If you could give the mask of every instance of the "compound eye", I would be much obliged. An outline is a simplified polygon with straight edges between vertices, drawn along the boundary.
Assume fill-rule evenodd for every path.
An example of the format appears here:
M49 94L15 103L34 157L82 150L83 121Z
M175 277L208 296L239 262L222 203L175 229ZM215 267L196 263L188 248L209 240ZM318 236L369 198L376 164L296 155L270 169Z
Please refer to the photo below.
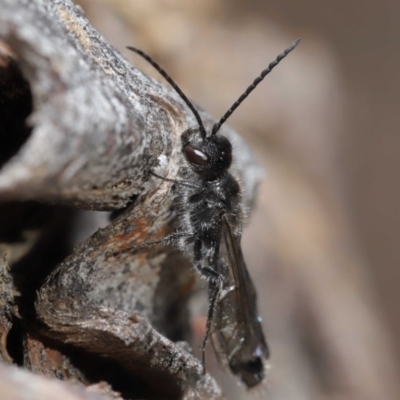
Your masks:
M190 145L188 145L184 147L183 151L187 159L190 163L198 165L203 166L207 165L209 162L209 157L202 151Z

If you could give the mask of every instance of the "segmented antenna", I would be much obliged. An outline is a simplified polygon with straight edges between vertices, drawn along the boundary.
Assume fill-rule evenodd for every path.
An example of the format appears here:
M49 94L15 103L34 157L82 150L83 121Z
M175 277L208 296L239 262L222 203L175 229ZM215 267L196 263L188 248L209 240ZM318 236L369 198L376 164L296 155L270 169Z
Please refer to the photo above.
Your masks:
M204 139L206 136L206 131L204 127L203 123L199 114L193 105L190 101L178 86L172 79L152 58L142 51L136 48L127 45L127 49L128 49L140 55L154 67L168 82L171 86L179 95L188 106L194 115L198 123L201 134Z
M277 56L276 60L270 63L268 67L264 70L261 73L238 99L224 115L219 122L214 124L211 134L212 135L216 134L225 121L229 118L236 109L245 99L256 87L265 77L265 76L271 72L273 68L279 64L281 60L285 58L292 50L294 50L301 41L300 37L294 42L289 47L285 49L283 53Z

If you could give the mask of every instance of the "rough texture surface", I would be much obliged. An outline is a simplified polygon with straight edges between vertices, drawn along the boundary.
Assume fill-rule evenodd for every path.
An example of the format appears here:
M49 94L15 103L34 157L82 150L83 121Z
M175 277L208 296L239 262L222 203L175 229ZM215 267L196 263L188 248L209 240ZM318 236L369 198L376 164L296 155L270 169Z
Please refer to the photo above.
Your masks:
M165 246L151 246L136 252L128 250L140 244L160 239L174 228L174 194L170 184L156 179L148 173L152 169L172 178L177 174L181 160L180 133L196 122L186 106L171 89L146 76L134 68L94 30L79 10L68 0L0 0L0 97L2 108L0 119L0 211L0 256L7 254L15 284L21 295L16 299L21 316L12 318L7 305L0 310L1 339L5 344L10 328L14 330L9 356L3 344L0 351L3 361L13 361L28 369L53 378L78 381L86 385L105 381L125 397L155 398L216 399L223 395L212 377L201 373L201 364L185 347L172 342L189 339L187 301L195 285L194 274L187 262L176 250ZM245 205L250 207L260 174L245 143L226 127L221 131L235 140L235 173L243 183ZM71 251L71 239L68 235L79 216L70 206L86 209L116 211L104 219L102 228ZM2 365L1 385L11 377L2 399L24 398L32 385L42 385L41 379ZM77 392L66 385L62 390L70 393L63 398L103 398ZM52 395L37 390L30 398L46 398ZM59 385L55 383L42 390L59 391ZM101 386L103 395L113 397L115 393ZM205 124L211 124L213 119L201 111ZM23 376L24 384L12 385Z
M12 362L12 360L7 349L7 338L12 326L12 316L16 311L14 301L14 294L13 281L8 268L6 257L4 255L0 260L0 361Z

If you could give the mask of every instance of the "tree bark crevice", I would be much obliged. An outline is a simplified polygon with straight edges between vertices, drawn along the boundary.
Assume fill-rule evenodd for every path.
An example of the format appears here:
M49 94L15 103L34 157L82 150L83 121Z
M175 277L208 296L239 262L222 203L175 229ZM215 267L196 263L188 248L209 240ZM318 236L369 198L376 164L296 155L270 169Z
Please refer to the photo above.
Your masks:
M27 266L25 282L32 282L28 292L22 291L18 304L22 305L23 348L24 354L23 367L49 376L68 377L69 372L84 383L97 383L96 374L89 379L79 378L79 366L64 367L75 358L69 346L84 352L96 362L105 357L124 377L125 385L130 379L147 388L139 394L144 398L164 395L168 397L221 399L222 393L211 376L201 374L202 364L181 346L166 338L163 334L177 340L188 339L189 327L187 301L195 282L190 265L179 252L167 246L156 246L133 251L138 245L160 239L174 229L174 194L170 183L161 181L149 173L154 170L172 178L178 174L182 160L180 134L197 123L186 105L173 90L137 70L95 30L77 7L69 0L0 0L0 101L9 118L0 113L0 202L0 210L24 213L31 201L51 204L57 212L48 214L48 221L33 228L22 222L18 232L20 237L0 248L18 268L18 273L24 275L23 266ZM31 253L47 234L46 250L50 255L59 250L58 236L45 233L46 226L65 205L82 209L115 212L109 223L79 245L57 266L52 255L30 260ZM252 205L260 170L244 142L230 128L224 127L220 130L235 141L235 173L243 183L244 206ZM12 214L0 228L0 239L15 228ZM61 218L55 229L68 235L71 223ZM6 399L23 398L24 387L16 387ZM206 126L211 126L214 121L205 111L199 110ZM19 372L10 369L4 376L19 376ZM40 277L31 277L35 268L42 269ZM71 391L70 398L88 398ZM27 378L29 384L36 385L36 377ZM31 297L38 292L33 311ZM117 382L110 372L109 383ZM99 374L97 379L107 380L107 376ZM66 211L67 219L76 214ZM159 384L151 386L155 376ZM167 316L175 309L173 319ZM0 374L0 385L6 379Z

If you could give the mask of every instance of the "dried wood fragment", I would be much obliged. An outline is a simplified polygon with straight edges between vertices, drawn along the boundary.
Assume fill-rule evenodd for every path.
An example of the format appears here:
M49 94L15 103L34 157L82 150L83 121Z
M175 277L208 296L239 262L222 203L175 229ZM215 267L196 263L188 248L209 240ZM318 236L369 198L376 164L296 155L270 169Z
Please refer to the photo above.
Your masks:
M138 71L95 30L70 0L0 0L0 98L3 109L0 118L0 208L24 213L29 201L51 204L38 207L48 218L35 226L36 235L25 235L33 230L23 217L12 240L0 249L14 257L11 268L21 294L18 303L22 318L21 326L22 366L45 375L77 380L84 384L106 382L124 398L136 396L195 399L217 399L222 397L220 389L210 375L202 375L200 362L176 341L189 339L187 301L194 286L193 271L181 254L167 246L155 246L133 251L138 245L161 238L174 229L174 193L170 184L156 179L149 172L155 170L174 179L182 162L180 133L196 123L189 110L173 90ZM74 212L60 205L82 209L116 211L109 217L109 224L84 241L65 259ZM235 140L235 173L243 181L245 206L251 205L260 173L247 147L235 133L224 127L222 132ZM10 213L0 228L0 239L16 227ZM35 385L37 378L22 372L29 385ZM213 123L212 118L200 110L206 126ZM15 387L15 398L23 398L19 391L25 388ZM6 374L20 374L10 370Z

